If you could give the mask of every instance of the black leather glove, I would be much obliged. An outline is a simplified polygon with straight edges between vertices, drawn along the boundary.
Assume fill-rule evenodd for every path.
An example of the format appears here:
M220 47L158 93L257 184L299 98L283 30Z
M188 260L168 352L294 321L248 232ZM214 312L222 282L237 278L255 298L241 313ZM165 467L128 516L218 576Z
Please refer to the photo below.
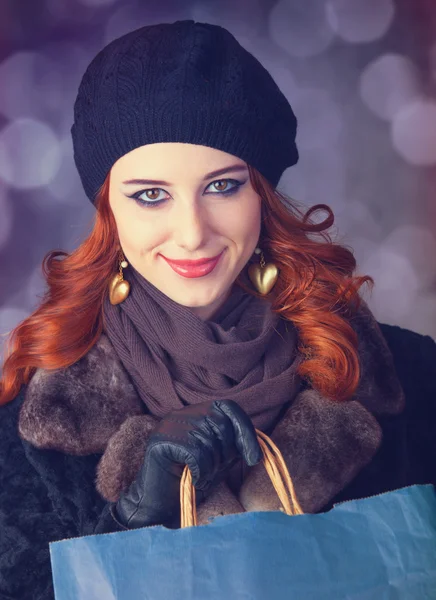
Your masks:
M172 412L160 421L148 440L144 461L137 477L130 487L112 508L112 515L120 525L130 529L157 524L162 524L170 527L180 526L180 482L184 468L188 465L192 474L192 480L196 490L196 503L201 502L241 456L249 466L253 466L262 460L263 456L252 421L240 406L236 402L229 400L206 402L188 406Z

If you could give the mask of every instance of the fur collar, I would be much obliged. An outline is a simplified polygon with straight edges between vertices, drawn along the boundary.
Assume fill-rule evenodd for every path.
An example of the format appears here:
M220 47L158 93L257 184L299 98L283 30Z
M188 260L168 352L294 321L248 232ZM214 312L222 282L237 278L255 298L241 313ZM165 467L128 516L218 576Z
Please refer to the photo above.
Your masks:
M140 467L149 433L157 423L156 419L144 411L144 406L107 337L103 334L95 345L84 357L68 368L52 371L38 369L27 386L19 420L19 435L40 449L51 449L74 455L102 454L97 471L96 488L106 500L115 501L130 484ZM382 432L376 416L397 414L403 410L405 402L404 393L394 369L392 355L373 315L362 299L362 308L350 321L359 338L359 353L362 376L354 399L345 403L333 402L324 398L313 389L305 389L298 394L270 436L282 452L304 512L316 512L343 489L374 456L382 442ZM237 499L225 483L220 484L212 495L198 509L199 524L212 516L247 510L279 510L280 503L264 468L262 464L248 470Z

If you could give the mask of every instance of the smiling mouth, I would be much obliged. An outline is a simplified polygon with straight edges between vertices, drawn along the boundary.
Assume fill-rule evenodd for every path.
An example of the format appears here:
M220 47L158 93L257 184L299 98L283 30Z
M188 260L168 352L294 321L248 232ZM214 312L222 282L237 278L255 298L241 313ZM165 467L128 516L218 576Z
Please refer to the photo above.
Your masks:
M180 275L187 278L198 278L206 276L214 270L218 264L224 252L224 250L218 255L211 259L206 259L198 261L191 261L191 264L181 261L172 261L162 256L173 270Z
M162 255L168 263L170 263L180 267L187 268L195 267L204 265L216 260L218 260L221 255L223 251L221 253L213 257L200 259L196 260L182 260L170 259Z

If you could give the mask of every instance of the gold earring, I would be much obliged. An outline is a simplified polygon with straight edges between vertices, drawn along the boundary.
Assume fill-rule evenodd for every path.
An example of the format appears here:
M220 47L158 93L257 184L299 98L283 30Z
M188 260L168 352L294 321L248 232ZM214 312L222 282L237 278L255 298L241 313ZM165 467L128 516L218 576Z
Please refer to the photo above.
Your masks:
M128 263L123 256L122 250L120 250L119 255L119 272L114 275L111 279L109 285L109 299L112 305L116 305L124 301L128 297L130 289L130 285L128 281L124 280L123 275L122 269L127 267Z
M261 295L267 295L274 286L277 280L279 272L277 266L273 263L265 264L265 261L263 253L261 249L257 247L254 252L261 255L260 264L251 264L248 269L249 278L256 289Z

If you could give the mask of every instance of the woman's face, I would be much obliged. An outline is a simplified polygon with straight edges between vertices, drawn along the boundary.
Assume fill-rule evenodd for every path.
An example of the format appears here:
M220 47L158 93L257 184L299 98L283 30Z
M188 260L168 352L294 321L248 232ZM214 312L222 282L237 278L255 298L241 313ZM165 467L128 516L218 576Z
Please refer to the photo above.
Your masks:
M261 224L261 199L252 187L246 163L237 157L213 148L185 143L157 143L137 148L120 158L112 167L110 176L109 199L116 223L121 246L127 260L146 279L175 302L190 308L203 320L209 320L228 297L233 283L252 255L259 239ZM215 257L222 254L215 268L207 275L188 278L174 271L165 259L190 260Z

